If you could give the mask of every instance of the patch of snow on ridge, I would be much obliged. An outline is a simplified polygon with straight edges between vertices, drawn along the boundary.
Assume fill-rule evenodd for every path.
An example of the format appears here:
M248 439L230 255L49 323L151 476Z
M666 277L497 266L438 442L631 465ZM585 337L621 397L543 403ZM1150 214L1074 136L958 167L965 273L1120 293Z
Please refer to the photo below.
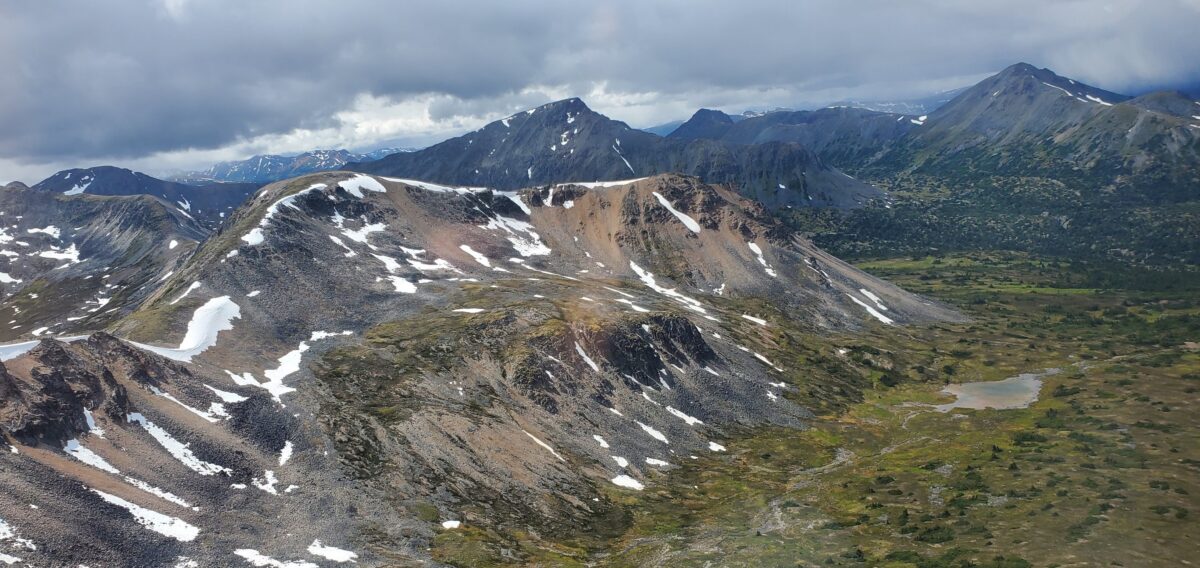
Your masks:
M496 193L507 198L517 205L527 216L533 213L529 206L525 204L518 193L514 191L508 192L500 191Z
M71 196L78 195L84 193L86 189L90 186L93 180L86 177L80 181L87 180L83 183L74 185L71 189L64 192L63 195Z
M685 421L690 426L704 423L700 420L692 417L670 406L666 407L667 412Z
M19 537L17 533L7 522L0 518L0 542L8 540L12 541L28 550L37 550L37 546L31 540Z
M471 248L470 246L463 244L459 248L474 258L474 260L485 267L491 267L491 262L487 257Z
M363 190L381 193L386 193L386 188L371 176L363 174L359 174L351 178L340 182L339 181L338 186L358 198L364 198Z
M216 344L219 332L233 329L232 320L240 318L240 307L227 296L220 296L210 300L195 311L183 339L177 348L158 347L135 342L129 342L138 347L176 361L191 362L192 358Z
M589 189L607 188L621 186L630 184L647 179L645 176L640 178L636 178L624 180L603 181L585 182L574 182L560 183L555 186L560 188L574 185L583 187Z
M524 257L549 255L552 250L542 243L539 235L535 232L532 224L498 214L493 217L489 217L489 223L481 227L488 230L502 230L509 234L507 238L519 254Z
M105 433L103 429L99 428L92 413L88 408L84 408L83 413L85 417L85 421L88 426L88 433L99 437L104 438Z
M654 438L666 444L670 444L669 443L668 439L659 431L650 426L638 421L637 424L648 434Z
M630 263L630 268L637 274L644 284L656 292L675 300L689 309L705 315L707 312L699 301L682 294L673 289L665 288L657 284L655 277L653 274L643 269L631 260Z
M640 491L644 488L643 484L627 475L623 474L617 476L611 480L614 485Z
M881 299L876 295L870 291L864 288L858 290L866 297L873 301L878 309L881 311L886 311L889 309L881 303Z
M867 304L850 294L846 295L854 302L865 309L873 317L885 324L891 325L895 322L890 318L882 314L873 307Z
M258 550L252 549L237 549L233 553L242 558L257 568L320 568L319 565L305 561L280 561L262 554Z
M694 233L700 233L701 229L700 225L691 217L684 213L674 208L672 204L663 196L657 192L653 192L653 194L662 206L663 206L684 224L688 229Z
M767 326L767 321L764 319L748 315L743 313L742 318L755 323L762 326Z
M279 460L278 462L279 466L284 466L291 458L293 454L294 450L293 444L290 440L286 442L281 450Z
M221 390L206 384L204 386L214 393L226 403L235 403L247 401L248 398L235 393Z
M52 246L50 250L42 251L36 254L41 257L57 260L67 260L71 264L76 264L80 262L79 251L74 243L71 243L68 248L62 249Z
M165 430L147 419L141 413L130 413L127 418L129 422L138 423L170 454L187 467L200 474L206 476L222 473L230 476L233 472L228 468L201 460L194 455L187 444L181 443Z
M52 224L44 228L33 228L26 231L29 234L43 233L56 239L61 239L61 230Z
M353 552L329 546L323 546L320 540L314 540L312 544L306 549L310 554L324 558L339 563L354 562L358 555Z
M140 506L116 496L96 489L90 489L107 502L125 509L131 514L138 523L150 530L181 542L190 542L198 536L200 529L180 519L163 514Z
M575 342L575 348L577 352L585 362L592 370L596 372L600 372L600 368L594 360L589 357L578 342Z
M550 446L527 431L522 430L527 436L540 446L552 453L558 460L562 462L566 462L566 460L555 450Z
M748 246L756 255L759 262L764 268L767 274L772 277L776 277L777 273L764 257L762 249L757 244L752 242L747 242Z
M488 190L488 188L482 187L454 187L431 183L418 180L383 177L381 179L391 182L400 183L416 187L428 191L442 193L450 193L469 194L482 192Z
M268 207L257 227L256 227L240 238L248 245L253 246L261 244L266 240L263 231L269 224L270 220L278 214L281 206L286 206L296 210L300 210L293 202L300 197L308 193L315 191L319 191L328 186L322 183L316 183L305 189L281 198L277 200Z
M201 286L201 282L197 281L191 284L184 292L169 303L169 305L173 305L177 303L188 296L192 292L197 289Z
M81 462L106 472L114 474L120 474L119 470L102 457L81 445L77 439L70 439L64 447L63 451Z

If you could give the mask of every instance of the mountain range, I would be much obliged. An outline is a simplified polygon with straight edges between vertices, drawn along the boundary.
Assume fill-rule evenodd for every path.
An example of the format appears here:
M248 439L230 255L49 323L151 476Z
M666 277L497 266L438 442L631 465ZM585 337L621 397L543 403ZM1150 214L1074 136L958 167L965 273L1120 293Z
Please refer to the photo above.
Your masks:
M172 205L185 216L189 216L210 228L216 228L223 218L257 190L262 184L245 183L200 182L194 185L163 180L138 172L110 166L101 166L83 169L73 169L61 171L32 186L33 190L60 194L68 196L82 194L108 196L124 196L143 195L156 197Z
M294 155L257 155L244 160L222 162L200 171L187 172L171 176L170 180L187 183L226 182L263 184L310 173L340 169L346 164L352 162L377 160L390 154L411 151L411 149L394 148L388 147L361 153L354 153L344 149L330 150L315 150Z
M881 405L837 420L906 365L942 387L959 367L905 362L916 323L948 335L976 326L962 312L861 271L826 249L863 258L886 247L925 254L946 245L1036 250L1071 240L1107 256L1117 240L1140 260L1194 255L1200 128L1200 104L1177 92L1124 97L1020 63L960 93L936 110L918 116L842 107L736 117L704 109L665 137L631 128L569 98L520 113L425 149L344 163L348 152L311 153L298 162L266 159L210 170L242 183L168 181L114 167L64 170L30 188L15 182L0 191L0 327L0 536L0 562L76 566L253 566L554 564L565 557L583 564L605 556L589 544L631 529L634 503L727 503L741 498L736 488L712 487L701 470L682 497L663 488L681 466L721 456L780 473L788 486L807 483L826 468L847 467L869 493L844 508L862 524L892 525L871 506L880 494L933 502L889 487L900 473L874 465L927 443L917 436L856 462L846 445L882 432ZM820 420L828 459L811 468L771 462L782 447L726 448L745 432L780 431L779 445ZM1017 437L1009 447L978 443L974 464L1005 457L1004 476L1032 480L1050 457L1016 463ZM1043 340L989 325L984 351L1039 358ZM775 521L808 505L764 498L764 515L743 526L747 539L782 530ZM1055 414L1024 416L1073 446L1099 443L1060 426L1069 408L1055 389ZM1001 511L976 472L946 500ZM784 527L816 539L856 526L815 517ZM957 337L942 362L969 357L977 340ZM972 441L984 430L966 413L951 429ZM904 466L947 478L948 463ZM866 339L882 337L896 348L886 353ZM852 548L837 557L857 564L863 552ZM912 538L942 544L932 528ZM971 373L995 373L990 358ZM1150 227L1126 222L1135 213Z
M729 144L720 141L665 138L634 128L590 110L578 97L541 106L489 124L480 129L418 151L391 155L377 161L347 164L349 170L456 185L482 186L505 189L565 182L627 179L672 172L694 175L707 182L736 186L739 192L771 208L805 206L856 207L880 195L877 190L828 165L807 148L795 143Z

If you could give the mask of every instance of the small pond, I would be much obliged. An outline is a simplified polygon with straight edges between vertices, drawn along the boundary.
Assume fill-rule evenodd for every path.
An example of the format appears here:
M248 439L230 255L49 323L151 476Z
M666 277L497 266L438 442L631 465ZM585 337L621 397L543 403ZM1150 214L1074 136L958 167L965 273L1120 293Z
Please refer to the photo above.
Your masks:
M1038 399L1043 377L1059 373L1060 369L1055 368L1033 373L1025 373L998 381L977 382L948 385L942 392L956 397L955 401L933 407L938 411L947 412L955 408L978 409L1013 409L1026 408Z

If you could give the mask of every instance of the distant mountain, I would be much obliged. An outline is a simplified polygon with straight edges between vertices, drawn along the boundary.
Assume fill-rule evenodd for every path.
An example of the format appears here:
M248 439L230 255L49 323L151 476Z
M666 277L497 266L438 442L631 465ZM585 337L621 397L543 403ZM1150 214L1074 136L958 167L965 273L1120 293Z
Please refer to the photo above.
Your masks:
M679 139L708 139L721 140L735 123L733 117L719 110L705 109L700 109L671 133L669 137Z
M164 200L207 227L215 227L226 214L232 211L262 185L255 183L235 183L199 182L194 185L163 180L138 172L111 166L99 166L90 168L63 170L34 185L31 189L71 195L85 194L94 195L150 195Z
M1020 62L976 84L914 124L904 135L881 144L865 139L857 141L874 152L862 154L852 172L892 190L890 208L867 208L847 216L816 240L841 255L925 254L932 250L979 249L1021 250L1069 257L1176 266L1200 263L1200 224L1195 219L1200 194L1200 103L1181 92L1169 91L1150 93L1134 98L1098 88Z
M731 116L717 110L701 109L668 137L675 139L708 139L742 145L787 142L799 143L816 153L824 160L841 167L854 166L919 126L922 117L882 113L852 107L833 107L811 111L780 111L767 113L737 121Z
M1059 76L1052 71L1021 63L1010 67L968 89L929 116L924 127L914 130L881 161L886 167L914 171L948 171L1052 177L1061 182L1098 188L1115 183L1133 189L1105 198L1140 201L1158 201L1200 197L1200 120L1186 113L1189 105L1200 111L1200 106L1180 92L1153 93L1134 99Z
M410 149L388 147L361 153L353 153L343 149L333 150L316 150L295 155L259 155L243 160L218 163L205 170L185 173L170 177L174 181L188 183L217 181L222 182L256 183L261 184L315 172L341 169L347 163L352 162L377 160L391 154L410 151Z
M695 175L708 182L735 185L741 193L770 207L803 206L853 207L882 194L878 190L833 169L802 145L776 142L747 146L711 140L685 140L662 137L636 129L592 111L580 99L572 98L515 114L470 133L415 152L392 155L378 161L347 164L346 169L382 175L416 179L440 183L510 189L574 181L617 180L673 172Z
M944 91L930 95L911 99L892 101L861 101L851 100L840 103L834 106L848 106L881 112L896 114L917 115L927 115L951 100L969 87L962 87Z
M668 135L681 125L685 121L679 120L674 120L661 124L641 129L644 131L659 135L664 137Z

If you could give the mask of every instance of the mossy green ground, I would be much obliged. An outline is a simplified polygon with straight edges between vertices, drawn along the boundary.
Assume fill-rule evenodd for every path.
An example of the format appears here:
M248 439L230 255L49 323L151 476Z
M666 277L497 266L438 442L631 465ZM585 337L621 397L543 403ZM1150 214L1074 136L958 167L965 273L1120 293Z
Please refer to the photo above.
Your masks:
M874 566L1176 566L1195 557L1200 536L1200 449L1195 442L1200 426L1195 408L1200 377L1200 311L1195 288L1148 292L1079 287L1073 274L1048 261L1018 255L979 253L945 258L897 259L863 263L863 269L961 308L974 319L968 323L902 327L875 326L863 333L816 336L795 332L754 340L770 358L796 370L797 402L833 400L812 388L833 380L832 390L862 389L862 398L822 407L810 430L771 429L741 432L723 442L730 451L701 458L656 479L642 493L604 488L634 519L618 539L581 535L571 542L547 543L528 535L504 535L512 550L497 554L497 535L448 530L435 541L434 557L456 565L743 566L865 565ZM1046 378L1039 400L1027 409L934 411L924 405L951 400L939 391L948 383L998 379L1053 367L1064 371Z

